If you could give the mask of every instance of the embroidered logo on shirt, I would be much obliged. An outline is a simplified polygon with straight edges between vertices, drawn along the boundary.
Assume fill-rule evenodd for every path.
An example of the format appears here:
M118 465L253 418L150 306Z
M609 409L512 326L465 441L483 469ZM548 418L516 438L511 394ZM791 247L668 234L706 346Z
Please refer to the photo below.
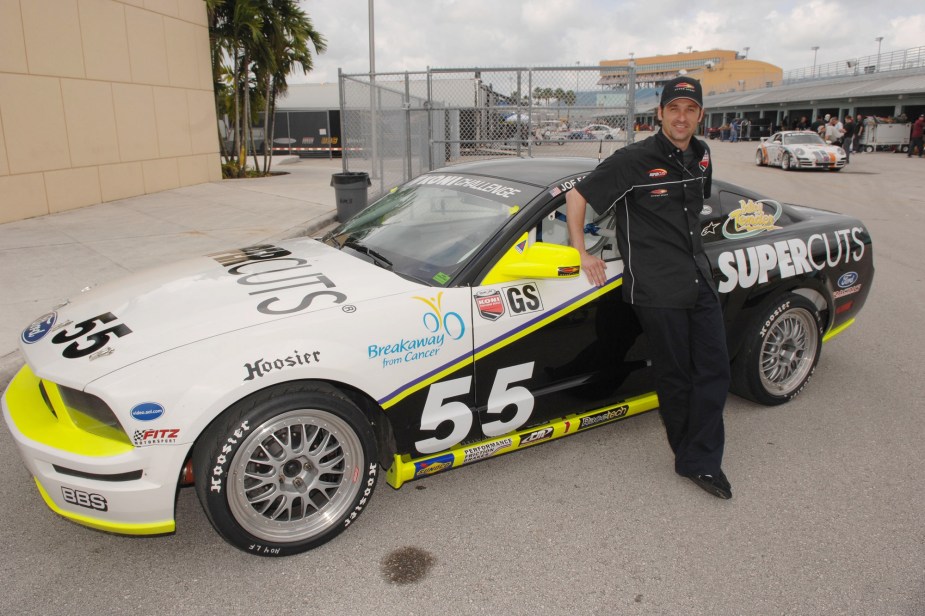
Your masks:
M710 159L709 152L705 152L703 157L699 163L701 170L705 171L709 167L710 163Z
M650 192L650 197L663 197L667 195L669 190L665 189L655 189Z
M656 168L648 171L648 176L651 178L658 178L667 176L667 170L660 168Z

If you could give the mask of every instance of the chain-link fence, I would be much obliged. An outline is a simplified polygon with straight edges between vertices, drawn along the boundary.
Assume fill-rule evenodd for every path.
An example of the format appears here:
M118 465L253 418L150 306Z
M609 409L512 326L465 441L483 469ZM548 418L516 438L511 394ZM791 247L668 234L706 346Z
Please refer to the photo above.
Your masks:
M470 160L503 156L577 156L603 158L634 139L635 71L630 67L572 67L541 68L433 69L421 72L339 75L344 170L368 172L373 181L369 199L376 198L390 188L425 171Z

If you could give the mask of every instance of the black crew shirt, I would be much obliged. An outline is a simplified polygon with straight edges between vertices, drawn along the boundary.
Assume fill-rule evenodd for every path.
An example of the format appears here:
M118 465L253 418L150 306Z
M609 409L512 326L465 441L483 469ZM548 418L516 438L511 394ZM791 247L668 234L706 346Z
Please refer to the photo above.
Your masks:
M709 263L704 252L699 218L704 199L710 195L712 172L709 148L704 142L692 137L689 147L694 154L690 164L684 165L684 153L660 132L642 141L618 150L604 161L575 188L599 214L615 207L618 246L624 261L623 297L628 303L643 306L665 308L692 308L696 302L699 284L705 281L712 287Z

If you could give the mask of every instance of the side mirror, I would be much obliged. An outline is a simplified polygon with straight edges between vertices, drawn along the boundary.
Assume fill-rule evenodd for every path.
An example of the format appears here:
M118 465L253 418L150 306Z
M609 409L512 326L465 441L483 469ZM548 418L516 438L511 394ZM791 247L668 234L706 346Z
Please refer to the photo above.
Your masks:
M482 282L483 285L526 279L574 278L580 275L580 255L574 247L538 242L528 246L526 233L501 257Z

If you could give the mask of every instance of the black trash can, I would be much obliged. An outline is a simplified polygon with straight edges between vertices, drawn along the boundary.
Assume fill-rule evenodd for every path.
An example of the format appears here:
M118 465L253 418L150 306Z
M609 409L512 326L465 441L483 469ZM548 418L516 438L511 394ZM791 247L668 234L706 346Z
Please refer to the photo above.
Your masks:
M368 188L372 183L367 172L343 172L332 174L331 185L335 190L337 217L338 221L343 222L362 210L367 206Z

